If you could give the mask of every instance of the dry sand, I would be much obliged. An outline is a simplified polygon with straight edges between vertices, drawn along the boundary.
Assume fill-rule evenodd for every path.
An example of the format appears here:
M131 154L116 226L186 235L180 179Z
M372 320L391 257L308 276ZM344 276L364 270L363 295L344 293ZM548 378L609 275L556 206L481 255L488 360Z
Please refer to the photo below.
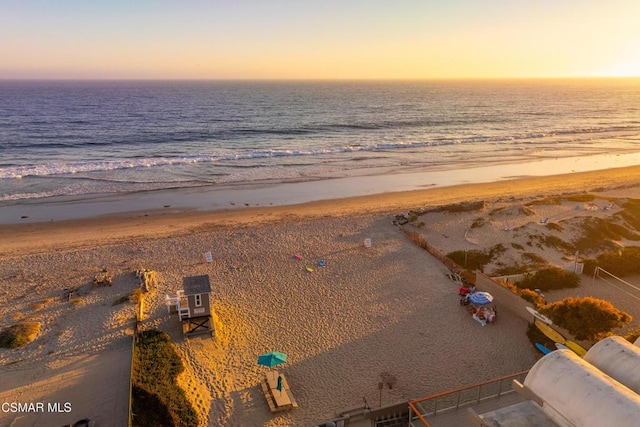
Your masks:
M624 194L640 183L638 167L617 170L411 192L284 207L176 215L122 216L62 223L3 227L0 231L0 327L12 324L19 315L44 322L43 332L35 342L17 350L0 349L0 401L71 401L74 409L64 423L88 416L122 426L127 420L114 421L122 406L114 397L129 381L95 379L104 392L89 399L92 388L82 380L91 372L121 372L130 344L132 305L111 305L135 285L130 272L142 266L159 271L161 284L148 301L145 328L158 327L171 333L188 370L181 380L206 425L257 426L303 426L323 421L346 409L362 406L364 397L373 408L379 405L378 383L383 373L396 376L396 387L383 390L382 405L421 396L527 369L535 362L537 356L525 336L526 322L503 309L496 324L481 327L459 306L456 287L446 276L446 268L406 239L391 223L391 213L468 200L512 199L573 191L619 187ZM182 339L177 318L169 316L164 306L164 294L174 294L181 286L183 276L210 274L217 329L215 338ZM282 368L300 407L285 414L271 415L258 384L266 368L256 365L257 355L274 349L289 354L289 362ZM118 278L113 287L96 288L88 282L105 267ZM62 299L63 288L81 287L80 303L73 304ZM10 425L17 415L0 413L0 425ZM208 250L214 253L214 263L205 265L202 254ZM362 241L371 237L374 246L365 250ZM59 378L69 378L69 386L59 387ZM113 399L113 406L99 404L104 399ZM91 416L80 410L85 407L94 408ZM29 372L28 381L19 372ZM320 258L327 266L316 266ZM22 417L21 422L38 422ZM301 253L302 261L292 257Z

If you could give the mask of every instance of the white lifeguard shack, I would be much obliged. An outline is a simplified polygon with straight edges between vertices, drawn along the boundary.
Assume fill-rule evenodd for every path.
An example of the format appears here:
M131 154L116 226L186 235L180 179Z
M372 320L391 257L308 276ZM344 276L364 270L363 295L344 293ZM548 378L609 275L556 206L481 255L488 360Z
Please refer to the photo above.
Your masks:
M211 290L210 280L208 275L201 275L199 276L189 276L183 278L183 289L176 292L176 297L165 296L165 300L170 314L177 314L182 323L183 329L183 334L186 336L208 333L213 336L214 331L211 319L212 315L211 304L210 300Z

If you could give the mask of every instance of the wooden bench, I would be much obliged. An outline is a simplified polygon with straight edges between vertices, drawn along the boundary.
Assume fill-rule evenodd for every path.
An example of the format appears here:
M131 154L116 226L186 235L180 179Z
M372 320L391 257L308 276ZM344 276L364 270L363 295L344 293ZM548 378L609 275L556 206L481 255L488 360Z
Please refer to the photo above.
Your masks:
M278 410L276 406L272 396L271 395L268 384L265 379L265 381L261 381L261 385L271 412L278 412Z
M265 375L265 379L260 383L271 411L276 412L298 407L298 405L283 374L281 374L276 371L270 371ZM281 388L279 391L277 386L279 376L281 379Z

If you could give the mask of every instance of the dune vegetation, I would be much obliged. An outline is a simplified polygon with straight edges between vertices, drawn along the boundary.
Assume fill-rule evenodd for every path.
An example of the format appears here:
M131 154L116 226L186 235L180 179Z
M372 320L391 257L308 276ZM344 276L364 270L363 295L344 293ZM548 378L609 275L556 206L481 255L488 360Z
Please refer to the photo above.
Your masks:
M176 377L185 370L180 356L175 351L167 334L157 330L142 331L138 336L134 354L133 385L133 425L141 427L186 427L198 425L198 416L182 389L176 384Z
M23 346L35 340L42 326L40 322L36 322L24 321L9 327L0 332L0 347L9 348L15 348Z

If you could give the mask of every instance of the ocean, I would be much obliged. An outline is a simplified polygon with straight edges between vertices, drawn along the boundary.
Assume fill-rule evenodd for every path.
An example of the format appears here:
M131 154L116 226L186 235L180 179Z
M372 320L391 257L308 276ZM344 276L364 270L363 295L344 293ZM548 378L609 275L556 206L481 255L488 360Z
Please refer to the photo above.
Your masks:
M110 195L152 190L223 186L264 185L276 182L326 181L343 177L371 177L429 171L455 171L485 165L512 165L536 160L640 153L640 79L596 79L586 80L432 81L386 82L117 81L0 81L0 205L50 200L55 197Z

